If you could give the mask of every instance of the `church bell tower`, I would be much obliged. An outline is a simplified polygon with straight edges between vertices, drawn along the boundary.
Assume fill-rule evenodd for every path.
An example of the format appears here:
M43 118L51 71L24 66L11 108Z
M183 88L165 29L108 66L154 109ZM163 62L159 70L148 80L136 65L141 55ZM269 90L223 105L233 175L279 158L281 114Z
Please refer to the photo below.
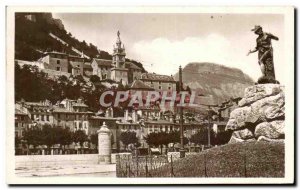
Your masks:
M123 86L124 85L128 84L128 70L125 66L125 56L126 56L124 44L122 44L120 37L120 33L118 30L117 35L117 40L115 46L114 44L113 53L113 57L112 59L113 67L111 70L111 79L116 81L117 82L122 82Z

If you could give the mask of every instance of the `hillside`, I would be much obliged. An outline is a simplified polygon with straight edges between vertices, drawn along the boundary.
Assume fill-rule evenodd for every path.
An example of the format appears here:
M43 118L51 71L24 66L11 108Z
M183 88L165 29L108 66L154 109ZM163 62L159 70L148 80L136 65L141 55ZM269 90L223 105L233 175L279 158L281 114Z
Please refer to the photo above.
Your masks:
M51 13L16 13L15 20L15 59L17 59L29 61L33 61L39 59L44 51L54 51L65 52L72 55L78 55L78 52L82 52L89 58L88 61L92 58L112 59L112 55L107 52L102 50L100 52L101 47L98 47L91 43L87 44L84 40L82 41L77 40L71 33L65 30L63 23L60 19L53 18ZM130 61L145 71L142 64L134 60L126 59L126 61Z
M229 144L207 150L199 154L187 156L188 157L173 162L173 169L174 177L246 177L284 177L285 160L284 149L284 143L280 142L249 142L247 143ZM170 177L171 165L169 164L150 172L153 177Z
M230 68L219 64L203 62L204 63L190 63L183 68L183 81L184 85L189 86L193 90L194 90L199 94L206 96L211 95L212 97L210 102L199 102L197 103L217 104L230 98L243 97L244 89L249 86L254 84L253 80L248 76L238 69L234 68ZM176 79L178 79L178 72L175 76Z

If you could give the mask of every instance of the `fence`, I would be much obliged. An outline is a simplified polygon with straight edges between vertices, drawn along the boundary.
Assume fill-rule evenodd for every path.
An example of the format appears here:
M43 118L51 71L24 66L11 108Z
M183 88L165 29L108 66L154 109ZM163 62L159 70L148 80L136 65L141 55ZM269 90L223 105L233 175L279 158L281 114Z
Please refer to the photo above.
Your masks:
M163 177L165 176L159 174L161 173L160 169L166 169L166 167L170 169L170 176L168 177L174 177L172 170L173 169L172 165L173 161L172 155L170 161L168 161L168 156L161 155L155 156L142 156L122 155L124 156L117 155L116 160L116 166L117 176L120 177Z
M175 155L163 156L138 156L138 157L130 155L116 157L116 164L117 177L284 177L284 156L280 159L270 156L265 157L263 154L261 158L254 158L245 152L240 152L236 155L234 157L226 152L221 152L218 154L203 154L199 153L195 154L189 154L183 159L178 159Z

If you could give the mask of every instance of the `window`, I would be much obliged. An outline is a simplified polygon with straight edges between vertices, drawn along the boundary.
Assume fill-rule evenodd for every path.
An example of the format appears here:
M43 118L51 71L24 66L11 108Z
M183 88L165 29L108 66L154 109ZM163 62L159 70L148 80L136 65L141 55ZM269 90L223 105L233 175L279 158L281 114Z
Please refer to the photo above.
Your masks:
M134 130L137 130L137 126L134 126Z
M57 64L60 64L60 60L57 60Z
M69 115L67 113L66 115L66 120L70 119L69 118Z
M162 88L160 85L159 87L160 91Z
M46 121L49 121L49 115L46 115Z
M31 114L31 120L34 120L34 114Z
M18 128L18 124L19 123L15 122L15 127Z
M44 121L44 115L41 115L41 121Z
M62 69L60 67L56 67L56 70L59 71Z
M170 131L173 131L173 126L170 126Z
M57 117L59 120L60 118L60 114L58 112Z
M169 85L168 90L171 90L171 87Z
M162 131L162 126L160 126L160 131Z

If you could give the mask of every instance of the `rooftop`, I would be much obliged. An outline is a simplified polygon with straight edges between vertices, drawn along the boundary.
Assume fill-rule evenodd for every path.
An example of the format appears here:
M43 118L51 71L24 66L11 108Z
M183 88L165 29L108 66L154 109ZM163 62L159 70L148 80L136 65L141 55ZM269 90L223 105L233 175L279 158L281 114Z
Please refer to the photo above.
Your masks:
M94 61L99 65L97 66L101 66L112 67L112 60L99 59L95 58L92 60Z
M154 91L154 89L147 85L143 82L140 80L135 80L130 87L131 90L143 90Z
M141 80L152 81L170 82L174 82L174 83L176 82L172 76L165 75L161 75L153 73L143 73L141 76Z

